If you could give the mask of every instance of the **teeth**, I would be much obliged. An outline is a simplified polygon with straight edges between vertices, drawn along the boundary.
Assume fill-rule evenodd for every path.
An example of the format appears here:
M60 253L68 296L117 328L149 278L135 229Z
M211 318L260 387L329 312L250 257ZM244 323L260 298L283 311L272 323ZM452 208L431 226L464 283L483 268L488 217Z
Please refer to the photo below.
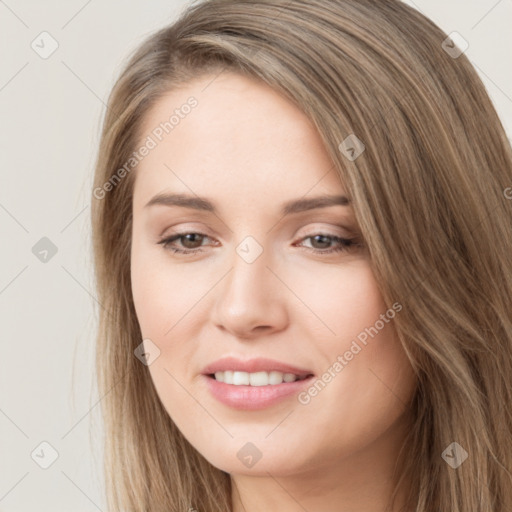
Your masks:
M283 383L292 382L296 380L300 380L298 376L290 373L284 373L276 371L267 372L263 371L251 373L239 371L219 371L214 374L217 381L235 385L247 385L256 386L275 385Z

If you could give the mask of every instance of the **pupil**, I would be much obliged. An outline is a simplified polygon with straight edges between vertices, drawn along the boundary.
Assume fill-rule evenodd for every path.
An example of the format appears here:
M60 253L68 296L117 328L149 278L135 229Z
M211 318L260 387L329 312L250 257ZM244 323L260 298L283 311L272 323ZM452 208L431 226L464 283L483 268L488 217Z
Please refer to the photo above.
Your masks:
M329 245L330 237L329 237L322 235L317 235L313 237L313 240L317 242L320 241L320 244L326 244L327 246ZM321 239L325 239L323 243ZM325 247L320 247L323 248Z
M196 248L196 246L194 246L194 240L193 240L196 236L199 237L199 241L201 241L201 235L195 234L187 234L189 235L185 235L183 245L188 248ZM193 245L188 245L188 243L189 242Z

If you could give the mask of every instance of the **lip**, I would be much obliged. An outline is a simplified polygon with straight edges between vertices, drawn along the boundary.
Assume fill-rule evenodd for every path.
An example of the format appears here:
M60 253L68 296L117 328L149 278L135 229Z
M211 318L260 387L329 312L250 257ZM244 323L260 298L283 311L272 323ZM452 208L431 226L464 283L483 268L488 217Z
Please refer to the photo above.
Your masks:
M225 405L236 409L245 410L260 410L271 406L291 396L295 396L305 388L310 385L315 376L312 375L302 380L274 385L260 386L238 385L232 385L217 381L206 375L201 376L206 380L206 384L211 394L219 401Z
M220 359L205 367L201 373L204 375L208 375L213 374L218 371L226 371L230 370L237 371L242 371L252 373L262 371L278 371L284 373L292 373L301 378L303 378L314 373L313 372L286 364L279 361L265 358L258 358L247 360L241 360L234 357L226 357Z
M314 377L313 372L270 359L260 358L244 361L231 357L227 357L216 361L203 369L202 376L211 394L220 402L230 407L241 410L259 410L269 407L298 393L310 384ZM292 373L299 376L301 380L273 385L260 386L240 385L233 385L218 381L210 376L217 371L227 371L225 370L241 371L252 373L260 371L278 371L284 373Z

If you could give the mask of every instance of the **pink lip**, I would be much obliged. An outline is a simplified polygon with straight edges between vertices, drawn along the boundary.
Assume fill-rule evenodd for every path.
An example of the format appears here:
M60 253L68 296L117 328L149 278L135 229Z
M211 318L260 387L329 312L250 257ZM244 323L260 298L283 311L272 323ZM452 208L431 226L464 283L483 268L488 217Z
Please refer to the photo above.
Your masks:
M203 369L201 373L205 375L213 374L218 371L226 371L230 370L235 371L242 371L250 373L261 371L278 371L284 373L292 373L300 377L305 377L312 374L312 372L289 365L275 360L263 358L257 358L244 361L233 357L225 357L214 362Z
M244 410L259 410L270 406L290 396L295 395L310 384L314 376L312 372L272 360L261 358L243 361L230 357L219 360L205 367L202 373L211 394L222 403L233 408ZM274 385L261 386L239 385L232 385L217 381L209 375L225 370L241 371L252 373L259 371L278 371L284 373L292 373L299 376L302 380Z
M222 403L233 408L244 410L257 410L266 408L292 395L296 395L311 383L313 376L308 377L302 380L274 385L260 386L238 385L232 385L217 381L209 376L201 376L205 380L211 394Z

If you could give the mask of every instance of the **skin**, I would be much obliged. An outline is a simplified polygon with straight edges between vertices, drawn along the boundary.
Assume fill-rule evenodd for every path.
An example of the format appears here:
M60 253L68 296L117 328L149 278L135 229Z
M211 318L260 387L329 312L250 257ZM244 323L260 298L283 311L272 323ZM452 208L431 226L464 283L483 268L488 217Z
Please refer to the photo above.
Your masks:
M156 390L169 415L190 443L213 465L231 474L234 512L264 510L341 512L384 511L390 497L393 467L407 428L408 404L415 387L414 373L389 321L306 406L293 396L260 411L241 411L222 404L210 394L201 371L208 364L224 356L267 357L307 369L319 377L349 348L360 332L373 325L389 309L383 301L364 246L326 254L325 250L341 246L335 241L320 243L311 238L318 234L349 238L359 233L352 206L336 205L282 217L279 212L284 201L326 194L347 194L316 131L305 115L281 95L264 84L225 71L218 76L203 76L161 98L144 117L141 141L192 95L199 104L137 165L134 189L131 273L134 302L143 337L151 340L161 353L148 367ZM217 214L174 206L143 206L161 191L207 196L218 208ZM176 232L205 234L204 239L179 239L170 245L183 249L200 248L199 254L178 255L157 242ZM264 252L250 265L235 250L246 236L253 236ZM254 443L263 457L249 469L236 456L247 442Z

